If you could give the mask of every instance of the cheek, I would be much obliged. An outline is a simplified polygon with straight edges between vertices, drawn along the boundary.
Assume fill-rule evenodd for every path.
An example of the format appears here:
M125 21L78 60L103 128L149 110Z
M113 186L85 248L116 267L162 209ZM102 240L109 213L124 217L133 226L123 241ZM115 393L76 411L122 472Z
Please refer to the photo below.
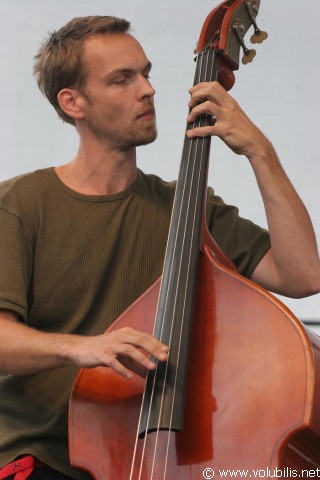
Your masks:
M108 102L100 105L97 113L100 117L105 119L105 121L111 122L115 124L121 123L126 120L128 120L133 117L133 112L125 98L123 98L121 102Z
M90 100L87 106L85 115L88 122L98 125L104 126L112 131L114 131L121 126L125 125L127 126L134 120L137 113L135 110L132 100L132 95L130 95L126 92L118 91L116 95L103 95L97 91L95 93L90 95Z

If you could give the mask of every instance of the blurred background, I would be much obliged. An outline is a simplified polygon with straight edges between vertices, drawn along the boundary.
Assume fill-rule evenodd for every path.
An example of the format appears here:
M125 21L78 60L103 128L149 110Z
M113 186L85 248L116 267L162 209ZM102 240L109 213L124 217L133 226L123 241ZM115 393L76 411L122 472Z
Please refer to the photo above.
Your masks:
M61 122L47 100L43 98L32 75L33 58L48 32L59 28L73 17L87 15L113 15L123 17L132 22L133 33L142 44L153 65L151 81L156 90L156 102L159 137L155 143L137 150L139 167L145 171L155 173L167 180L175 179L178 172L187 112L188 88L192 85L195 65L193 52L203 23L207 15L220 2L204 0L118 0L28 0L0 0L0 13L2 21L0 32L0 89L1 99L0 180L26 172L67 162L75 155L78 139L73 127ZM252 64L242 66L236 74L236 83L231 93L253 120L271 140L279 155L286 171L302 198L311 216L319 242L320 235L319 208L320 157L318 148L320 111L320 43L317 38L320 1L293 2L289 0L262 0L257 24L269 33L269 40L256 47L257 55ZM256 183L247 160L231 153L219 139L212 141L209 183L226 202L238 206L242 215L266 227L265 214ZM296 300L279 297L298 318L320 333L320 294L306 299Z

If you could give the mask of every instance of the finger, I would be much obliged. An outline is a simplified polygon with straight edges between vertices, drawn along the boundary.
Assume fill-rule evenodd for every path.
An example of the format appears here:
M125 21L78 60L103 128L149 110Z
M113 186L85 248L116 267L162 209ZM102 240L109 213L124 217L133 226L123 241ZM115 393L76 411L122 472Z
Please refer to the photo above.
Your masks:
M126 367L129 371L133 372L137 375L143 378L145 378L147 374L147 373L150 369L145 368L144 366L139 363L137 363L131 359L129 358L124 357L120 359L121 364Z
M188 107L191 109L193 108L205 98L204 95L203 90L205 89L204 84L198 84L188 90L190 94L191 95L188 103Z
M132 371L131 371L116 358L113 358L107 362L105 366L112 368L115 372L121 376L126 379L130 379L134 376L133 375Z
M190 111L188 116L187 118L187 122L190 123L194 122L198 117L204 114L209 114L210 116L214 116L215 118L219 118L220 113L221 109L216 105L210 101L206 101L206 102L200 104L196 106Z
M217 82L205 82L198 84L188 90L191 95L191 98L189 103L189 107L191 108L200 102L208 98L210 101L220 105L227 100L230 96L224 88Z
M169 348L164 344L160 341L151 335L144 332L137 331L130 328L125 328L121 330L123 337L120 343L134 346L140 348L149 354L155 357L160 360L166 360L168 355Z
M105 366L108 366L125 378L132 378L132 372L133 372L142 377L145 377L147 370L154 370L157 366L155 362L150 359L147 355L141 352L141 351L130 345L118 345L114 350L113 355L107 355L105 359Z
M220 136L218 128L215 126L209 126L205 127L197 127L187 130L186 135L190 138L202 137L213 136Z
M108 343L107 349L105 353L105 364L110 366L112 363L114 358L118 359L119 361L126 358L142 366L146 369L154 369L156 366L155 362L148 356L147 348L142 349L138 346L146 343L142 341L137 341L135 346L131 342L124 342L122 338L122 342L113 342L112 344ZM167 352L162 352L160 353L152 348L148 348L150 352L154 351L158 357L160 356L163 360L167 358ZM150 354L155 358L155 357L151 352Z
M215 81L211 82L199 82L198 84L194 85L188 90L190 94L192 94L200 90L206 89L211 87L214 88L219 88L219 83Z

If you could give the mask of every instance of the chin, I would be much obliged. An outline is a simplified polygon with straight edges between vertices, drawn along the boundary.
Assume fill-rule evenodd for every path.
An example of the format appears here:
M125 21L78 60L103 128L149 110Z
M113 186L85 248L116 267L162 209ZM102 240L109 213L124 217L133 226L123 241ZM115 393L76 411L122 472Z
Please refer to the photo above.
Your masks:
M156 140L157 136L157 131L156 129L152 129L154 130L147 133L146 131L145 135L137 136L135 140L135 146L140 146L147 145L154 142Z

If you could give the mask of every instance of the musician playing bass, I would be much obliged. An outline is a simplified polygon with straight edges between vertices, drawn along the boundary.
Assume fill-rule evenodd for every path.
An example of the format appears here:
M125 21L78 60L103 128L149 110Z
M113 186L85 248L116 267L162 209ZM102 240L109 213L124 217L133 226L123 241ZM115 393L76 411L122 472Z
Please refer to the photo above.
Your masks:
M67 438L67 411L71 387L79 367L107 366L129 380L134 373L142 376L156 365L144 352L160 361L167 360L168 347L149 334L128 328L104 334L107 327L161 275L175 186L153 175L147 175L136 167L136 147L154 142L157 136L154 103L155 92L150 79L151 64L142 47L132 35L128 21L112 17L95 16L74 19L50 36L36 55L34 70L40 89L52 104L62 120L73 125L79 136L79 150L69 163L22 175L0 183L0 238L0 340L0 431L0 478L9 478L25 466L30 479L87 479L90 475L69 466ZM206 113L216 118L216 124L187 130L188 138L212 136L221 138L236 154L247 158L252 168L264 202L269 232L240 217L237 208L227 205L209 188L207 202L207 224L217 243L231 259L239 272L270 291L297 298L320 292L320 264L314 232L307 211L286 175L270 142L252 122L226 90L217 82L196 84L190 90L188 123L192 123L199 115Z

